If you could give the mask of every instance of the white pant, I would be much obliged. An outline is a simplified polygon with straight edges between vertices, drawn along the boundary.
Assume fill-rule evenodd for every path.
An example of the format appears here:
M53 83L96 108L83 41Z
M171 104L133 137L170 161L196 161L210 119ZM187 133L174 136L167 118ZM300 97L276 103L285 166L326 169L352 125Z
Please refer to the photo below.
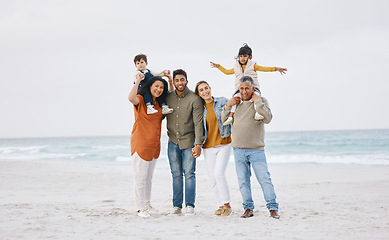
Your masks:
M231 108L230 112L235 113L237 105L233 105ZM236 93L233 97L239 97L241 98L240 92ZM254 91L254 94L259 95L260 95L260 93L256 91ZM254 103L253 107L254 105L254 110L256 110L256 107Z
M134 176L134 186L135 200L136 206L138 210L144 210L150 206L152 179L157 160L155 158L151 161L145 161L135 152L132 156L132 165Z
M203 149L204 157L211 185L211 188L213 192L215 199L217 203L217 207L222 206L226 203L230 203L230 195L227 180L225 174L230 155L231 148L230 144L223 144L225 145L220 145L210 148Z

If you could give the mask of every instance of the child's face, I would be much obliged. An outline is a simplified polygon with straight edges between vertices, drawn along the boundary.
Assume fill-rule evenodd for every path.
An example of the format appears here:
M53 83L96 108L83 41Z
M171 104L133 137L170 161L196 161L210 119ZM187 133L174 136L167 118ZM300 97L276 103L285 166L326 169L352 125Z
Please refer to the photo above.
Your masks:
M251 59L251 56L247 55L249 54L245 54L243 55L239 55L239 61L242 65L246 65L249 59Z
M137 70L144 71L146 70L147 62L145 62L142 58L140 61L136 61L135 65L137 69Z

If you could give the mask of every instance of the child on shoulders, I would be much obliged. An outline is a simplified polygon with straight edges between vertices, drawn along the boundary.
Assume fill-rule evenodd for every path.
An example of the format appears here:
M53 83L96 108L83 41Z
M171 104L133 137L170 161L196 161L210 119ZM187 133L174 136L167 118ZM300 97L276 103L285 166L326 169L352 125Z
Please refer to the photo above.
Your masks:
M265 67L257 65L256 62L252 61L252 49L245 43L239 50L238 56L235 63L234 68L230 69L226 69L219 64L214 63L210 61L212 68L218 68L222 72L227 75L235 74L235 90L234 97L241 97L239 91L239 80L244 76L249 76L253 79L255 88L254 94L256 94L261 98L261 92L259 88L258 76L257 71L268 72L272 72L277 71L281 73L282 76L287 70L286 68L274 67ZM233 117L236 107L236 105L232 107L229 117L222 125L230 125L233 121ZM254 116L255 120L260 120L264 118L263 116L256 112Z
M140 75L142 79L142 80L139 85L137 91L139 92L140 88L150 79L154 76L163 76L170 77L170 72L169 70L165 70L160 73L157 73L153 72L146 68L148 64L147 60L147 56L143 54L139 54L135 56L134 61L135 66L137 70L134 77L135 79L136 75ZM158 112L154 107L152 104L153 101L150 93L145 93L143 97L147 108L147 114L153 114ZM162 114L169 114L173 112L173 109L168 106L165 101L162 104ZM169 91L171 91L173 87L171 79L169 77Z

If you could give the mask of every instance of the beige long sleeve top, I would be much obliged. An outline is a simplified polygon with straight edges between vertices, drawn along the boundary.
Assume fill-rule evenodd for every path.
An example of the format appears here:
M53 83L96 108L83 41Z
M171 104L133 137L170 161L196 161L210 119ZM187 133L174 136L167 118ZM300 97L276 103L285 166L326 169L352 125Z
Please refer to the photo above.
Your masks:
M234 121L231 129L232 141L231 146L238 148L246 148L260 150L264 150L265 143L264 142L264 137L265 135L264 124L269 124L272 118L272 114L267 100L262 97L255 102L255 110L253 105L254 103L252 100L246 101L241 101L237 106L234 116ZM227 119L231 109L232 108L225 105L221 114L222 120L223 122ZM259 121L254 119L255 111L256 111L262 115L264 119Z

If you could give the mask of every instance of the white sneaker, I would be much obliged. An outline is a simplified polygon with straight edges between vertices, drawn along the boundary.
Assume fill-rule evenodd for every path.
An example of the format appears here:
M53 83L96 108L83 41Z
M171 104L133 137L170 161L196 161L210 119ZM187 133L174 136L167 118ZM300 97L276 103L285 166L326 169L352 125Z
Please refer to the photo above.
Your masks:
M257 120L261 120L265 118L260 114L257 112L255 112L255 116L254 119Z
M158 213L158 210L154 208L150 205L145 209L150 213L153 214L154 213Z
M152 105L148 105L150 106L147 106L147 114L153 114L159 112L155 109L154 108Z
M186 210L185 216L191 216L195 215L194 208L190 206L188 206L187 205Z
M233 123L233 118L232 117L228 117L227 120L222 124L225 126L230 124Z
M148 211L149 210L138 210L137 216L138 215L140 217L146 218L150 217L150 215Z
M168 114L169 114L173 112L173 109L168 107L167 105L163 105L162 108L162 114L165 114L163 115Z
M178 215L182 213L182 212L181 208L177 207L173 207L172 212L168 215Z

